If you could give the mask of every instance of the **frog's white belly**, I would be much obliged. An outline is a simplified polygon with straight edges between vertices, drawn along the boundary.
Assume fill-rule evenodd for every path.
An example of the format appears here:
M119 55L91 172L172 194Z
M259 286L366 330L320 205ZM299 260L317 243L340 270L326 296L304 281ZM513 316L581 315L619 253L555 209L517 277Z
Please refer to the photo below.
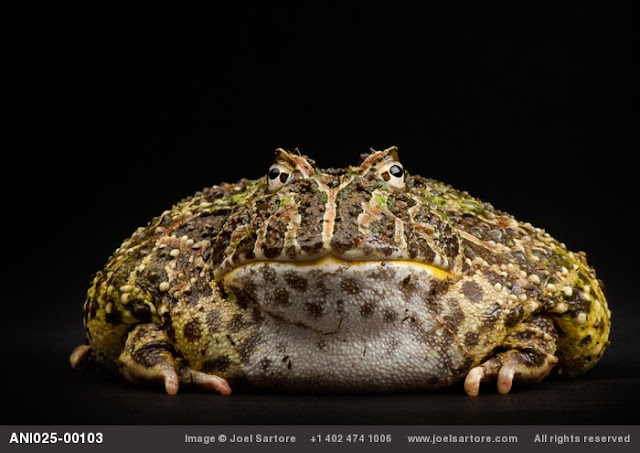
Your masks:
M266 318L259 328L255 347L243 362L243 371L250 384L259 387L276 387L285 389L367 391L441 388L460 378L470 365L451 329L451 318L458 307L449 307L447 300L439 300L435 286L442 283L444 272L429 266L418 266L400 261L346 263L340 260L328 259L320 265L304 265L289 263L258 263L240 267L227 277L226 286L232 291L248 288Z

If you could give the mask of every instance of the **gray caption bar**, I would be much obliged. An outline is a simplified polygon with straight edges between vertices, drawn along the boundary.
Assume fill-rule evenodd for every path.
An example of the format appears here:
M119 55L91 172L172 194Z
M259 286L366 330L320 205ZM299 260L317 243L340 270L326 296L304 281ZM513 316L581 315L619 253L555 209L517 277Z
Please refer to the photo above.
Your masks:
M107 451L128 452L151 451L155 453L172 452L298 452L302 449L311 452L331 451L340 452L434 451L504 452L523 451L567 452L602 451L626 452L638 451L639 426L476 426L327 426L323 425L299 426L123 426L0 426L0 451L41 452Z

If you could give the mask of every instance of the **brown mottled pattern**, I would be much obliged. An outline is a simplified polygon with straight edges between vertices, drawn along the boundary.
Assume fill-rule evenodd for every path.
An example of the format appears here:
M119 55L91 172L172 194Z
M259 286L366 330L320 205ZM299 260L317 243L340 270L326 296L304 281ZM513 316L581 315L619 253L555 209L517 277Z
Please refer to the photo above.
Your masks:
M501 305L497 303L493 303L486 309L482 316L482 323L480 327L480 331L486 334L486 332L492 329L498 321L502 313Z
M220 315L218 311L213 310L206 313L206 324L208 331L214 333L219 332L222 326L222 320Z
M143 302L138 300L134 300L128 304L127 307L132 316L134 316L139 322L144 323L151 321L151 310L149 306Z
M428 236L433 242L437 248L437 252L442 255L453 261L459 253L459 241L457 236L449 224L445 220L447 216L440 206L427 200L423 200L419 206L419 209L413 219L405 219L406 225L411 228L407 234L407 240L412 251L408 252L416 256L425 257L428 262L434 259L435 252L426 241L425 236Z
M340 283L340 288L341 286L342 291L348 294L354 295L359 293L361 289L358 282L352 278L343 278Z
M269 283L274 284L276 283L276 275L275 271L271 268L267 266L262 266L261 268L261 272L265 281Z
M238 206L237 210L231 214L230 214L218 235L215 238L213 250L214 265L219 265L225 257L225 253L230 242L232 236L236 229L249 223L251 219L251 214L246 206Z
M233 318L228 322L227 327L227 331L231 332L232 333L236 333L240 331L245 325L245 321L242 314L237 314L233 316Z
M324 311L323 306L317 303L307 302L305 305L306 310L311 317L316 319L321 318L324 313Z
M462 291L465 296L471 301L477 303L482 302L484 294L482 288L476 283L472 281L465 281L462 286Z
M394 311L386 307L383 313L383 320L388 323L393 323L391 322L397 321L396 320L398 316Z
M299 292L306 292L308 288L308 280L300 276L293 272L290 272L284 275L285 280L289 287Z
M389 257L394 252L398 250L398 245L394 243L394 239L396 231L395 217L393 215L385 213L381 213L378 220L373 221L369 225L372 234L367 239L367 245L373 243L374 245L370 247L376 251L378 255L381 253L383 257Z
M202 367L202 371L213 373L218 373L223 372L227 370L231 364L231 359L227 356L219 356L205 361L204 360Z
M159 343L155 344L149 343L144 346L135 350L132 354L132 359L136 362L145 367L152 367L162 362L167 360L164 345Z
M375 310L375 303L368 301L363 304L360 308L360 314L364 317L368 317L372 316Z
M256 331L252 331L247 337L247 338L240 342L237 349L241 360L247 361L249 357L258 346L261 342L261 335Z
M478 343L479 338L479 334L478 333L473 331L470 331L465 334L465 337L464 342L466 346L471 348L472 347L476 346Z
M518 305L511 310L507 315L505 319L505 327L509 328L513 327L522 321L524 315L524 311L522 307Z
M305 183L300 182L300 192L296 200L298 214L301 216L300 225L296 239L303 252L313 256L323 246L322 237L323 219L325 212L326 195L318 189L317 184L306 180Z
M262 248L262 252L267 259L273 259L278 257L281 255L284 245L284 238L288 225L289 224L282 219L273 219L269 223Z
M193 342L198 340L201 336L202 329L201 328L198 319L193 319L186 323L184 328L183 333L186 339Z
M453 335L457 332L463 321L465 316L463 311L461 310L460 305L457 299L453 298L449 298L444 302L444 306L447 311L443 318L445 322L445 329L448 333Z
M286 289L282 288L275 288L270 295L266 296L271 299L272 303L278 306L285 307L290 304L289 297L289 293Z
M352 183L338 194L336 201L336 216L334 230L331 243L331 248L342 253L356 247L366 239L359 230L357 221L358 217L363 211L362 202L368 202L371 193L354 190L354 183Z
M421 282L419 282L414 279L412 280L411 276L408 276L401 280L400 285L399 283L398 288L404 295L405 299L409 298L419 290L421 286Z

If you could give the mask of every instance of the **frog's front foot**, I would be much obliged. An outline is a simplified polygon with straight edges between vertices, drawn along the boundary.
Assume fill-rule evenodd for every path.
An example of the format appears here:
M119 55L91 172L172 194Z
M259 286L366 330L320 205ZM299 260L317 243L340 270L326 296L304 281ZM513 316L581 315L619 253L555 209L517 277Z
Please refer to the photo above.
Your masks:
M490 381L497 381L497 388L499 393L506 394L510 392L514 381L525 383L538 383L547 376L558 361L557 357L553 354L556 348L556 335L551 322L543 316L536 316L529 322L521 324L506 338L501 346L502 352L496 354L480 365L471 369L466 376L464 387L469 396L478 396L481 382Z
M516 350L510 350L493 357L482 364L470 370L465 379L464 388L469 396L478 396L481 381L497 381L497 388L499 393L506 394L511 390L514 380L525 383L537 383L546 377L558 360L555 356L548 354L540 356L538 352L524 352Z
M231 388L226 380L218 376L193 370L180 359L174 357L173 348L166 334L159 326L152 324L138 325L129 335L122 353L118 360L121 375L130 382L137 385L162 383L168 395L173 395L177 393L180 385L188 385L203 390L213 390L228 396L231 392Z

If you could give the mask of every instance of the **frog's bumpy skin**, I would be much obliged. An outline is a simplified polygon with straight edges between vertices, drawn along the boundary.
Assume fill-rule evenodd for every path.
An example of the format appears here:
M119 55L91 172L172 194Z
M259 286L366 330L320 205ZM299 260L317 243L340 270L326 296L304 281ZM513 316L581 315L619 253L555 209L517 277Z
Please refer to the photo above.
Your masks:
M361 164L341 169L321 169L308 157L278 149L274 163L262 178L209 187L175 205L127 238L93 280L83 311L87 343L75 349L69 360L74 368L93 365L117 371L134 384L160 384L172 395L184 384L228 394L236 383L281 390L345 391L435 390L463 380L468 394L477 395L483 382L495 381L501 394L510 391L513 382L538 382L550 373L573 377L596 365L609 341L610 311L594 270L587 265L585 254L571 252L548 234L448 185L409 173L393 148L363 154Z

